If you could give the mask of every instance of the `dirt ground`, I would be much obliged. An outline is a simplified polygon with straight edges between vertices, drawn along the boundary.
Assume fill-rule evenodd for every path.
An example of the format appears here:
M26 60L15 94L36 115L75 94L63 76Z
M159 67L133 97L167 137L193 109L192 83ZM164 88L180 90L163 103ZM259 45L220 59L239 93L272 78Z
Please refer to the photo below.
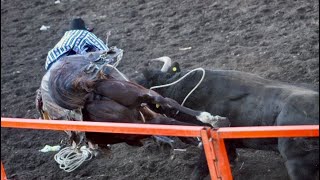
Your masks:
M53 0L1 0L1 117L38 118L34 103L35 93L45 72L44 65L47 52L55 45L68 27L69 21L74 17L83 17L98 37L106 38L106 32L111 29L109 44L122 48L125 52L122 62L118 67L125 74L134 79L139 73L139 69L147 60L166 55L179 62L183 68L192 69L198 67L225 69L232 69L254 73L266 78L318 88L319 82L319 1L315 0L300 1L284 0L190 0L138 0L134 1L122 0L113 1L101 0L90 1L80 0L61 0L61 4L55 4ZM112 154L108 156L100 156L88 162L72 173L67 173L60 169L53 158L55 152L43 153L38 151L46 145L57 145L66 137L63 132L1 128L1 159L5 166L9 179L29 180L34 179L66 179L98 179L127 180L157 179L161 180L188 179L198 158L199 150L195 147L179 143L179 147L188 149L184 152L171 152L167 149L161 150L153 140L147 140L143 147L132 147L125 144L112 145ZM288 179L283 161L277 152L273 152L248 149L238 149L240 159L233 169L234 179L252 180ZM47 31L39 31L42 25L51 26Z

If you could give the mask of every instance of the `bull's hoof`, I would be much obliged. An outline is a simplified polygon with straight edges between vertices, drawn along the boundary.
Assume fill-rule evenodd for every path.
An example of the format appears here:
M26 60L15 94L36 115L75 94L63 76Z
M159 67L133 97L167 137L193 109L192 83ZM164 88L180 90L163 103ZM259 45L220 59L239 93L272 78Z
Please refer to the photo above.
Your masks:
M213 126L214 127L229 127L230 125L230 121L225 117L218 116L214 116L207 112L201 112L199 116L197 116L197 119L204 123L207 123Z
M218 119L216 122L214 127L230 127L231 125L231 123L228 118L224 117L217 116L219 117L217 117Z
M214 115L213 117L210 113L206 112L201 112L199 116L196 116L197 119L204 123L208 123L211 124L213 119L214 119Z

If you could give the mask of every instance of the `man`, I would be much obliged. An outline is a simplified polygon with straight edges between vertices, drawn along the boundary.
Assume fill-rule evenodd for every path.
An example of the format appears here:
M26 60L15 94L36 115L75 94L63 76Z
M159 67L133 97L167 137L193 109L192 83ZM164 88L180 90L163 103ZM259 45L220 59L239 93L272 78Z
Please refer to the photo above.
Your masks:
M72 120L81 121L83 120L82 109L65 109L56 104L49 93L49 81L52 70L62 62L63 63L62 59L66 58L70 61L76 61L80 59L84 59L90 61L94 65L100 65L104 67L107 64L112 64L113 67L116 67L122 58L123 51L115 47L109 47L101 40L87 29L84 22L81 18L76 18L71 21L70 30L66 31L64 35L58 43L48 53L45 65L46 73L42 79L40 88L37 90L36 101L36 107L42 119L51 120ZM83 132L65 131L69 136L70 140L75 140L79 143L83 142L85 134ZM105 69L104 69L103 73L111 73ZM75 55L71 57L67 57L67 56ZM76 144L73 144L74 149ZM111 34L107 34L108 37ZM92 67L96 69L96 66Z
M42 79L41 85L39 90L37 91L36 106L40 114L42 119L49 119L53 120L56 119L63 120L61 119L76 120L82 120L81 110L68 110L61 107L56 104L51 97L49 93L48 84L50 73L51 68L59 64L60 60L67 56L78 54L83 55L89 52L102 51L106 52L110 50L106 44L86 28L85 23L82 18L77 18L72 20L70 26L70 30L66 31L64 35L58 43L48 53L45 65L46 73ZM115 60L113 59L107 59L107 61L113 61L108 64L113 64ZM97 53L91 58L97 58L97 54L98 55L102 53Z
M66 31L64 35L61 39L54 47L54 48L49 51L45 65L45 69L48 70L51 66L52 64L65 56L76 54L85 54L88 52L94 51L105 50L107 51L109 49L105 43L92 33L86 28L85 23L82 18L77 18L72 20L70 26L70 30Z

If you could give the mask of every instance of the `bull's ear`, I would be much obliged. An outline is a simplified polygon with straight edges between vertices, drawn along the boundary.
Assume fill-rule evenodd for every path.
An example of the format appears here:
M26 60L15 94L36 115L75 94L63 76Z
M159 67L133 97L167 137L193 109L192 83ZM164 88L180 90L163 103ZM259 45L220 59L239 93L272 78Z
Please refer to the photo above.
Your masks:
M181 72L180 66L178 62L174 62L168 71L168 73L173 74L180 72Z

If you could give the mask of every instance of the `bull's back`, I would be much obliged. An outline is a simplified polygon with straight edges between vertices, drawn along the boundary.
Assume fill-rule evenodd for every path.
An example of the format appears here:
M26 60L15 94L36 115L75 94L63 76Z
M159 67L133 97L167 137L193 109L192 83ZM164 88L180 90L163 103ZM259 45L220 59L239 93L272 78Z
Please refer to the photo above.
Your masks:
M277 118L277 125L318 125L319 123L319 94L318 92L310 91L294 91L287 99L286 103L282 110Z
M228 117L232 122L231 126L250 126L273 125L273 122L277 115L280 111L282 106L281 99L285 99L287 92L281 88L273 85L271 81L259 77L255 75L236 71L230 71L219 70L215 71L207 71L204 80L191 97L189 102L185 102L187 107L188 105L192 108L196 107L199 109L205 110L215 114ZM199 77L194 77L185 83L189 83L191 82L195 83ZM199 103L196 106L195 102Z
M220 109L219 115L225 116L229 118L231 122L231 126L261 126L284 125L301 125L308 124L312 125L319 124L319 93L313 90L274 81L267 80L257 76L250 74L238 72L231 72L225 73L221 72L221 77L219 78L219 72L213 73L207 78L218 77L218 78L214 78L217 86L213 87L218 93L213 97L210 112L216 109ZM278 139L251 139L238 141L238 145L256 149L273 150L277 149ZM320 148L318 143L316 148Z
M215 70L211 71L207 71L204 80L197 89L185 102L185 106L199 110L204 110L214 114L227 117L231 120L232 126L268 126L277 124L276 119L282 111L290 102L294 98L301 98L300 102L302 106L307 103L311 105L318 106L319 102L315 102L310 99L319 99L315 97L308 99L309 96L318 96L318 92L299 87L293 86L287 84L265 79L253 74L236 71L224 70ZM190 91L199 81L203 73L197 72L192 74L183 81L166 90L165 96L168 96L181 102Z

